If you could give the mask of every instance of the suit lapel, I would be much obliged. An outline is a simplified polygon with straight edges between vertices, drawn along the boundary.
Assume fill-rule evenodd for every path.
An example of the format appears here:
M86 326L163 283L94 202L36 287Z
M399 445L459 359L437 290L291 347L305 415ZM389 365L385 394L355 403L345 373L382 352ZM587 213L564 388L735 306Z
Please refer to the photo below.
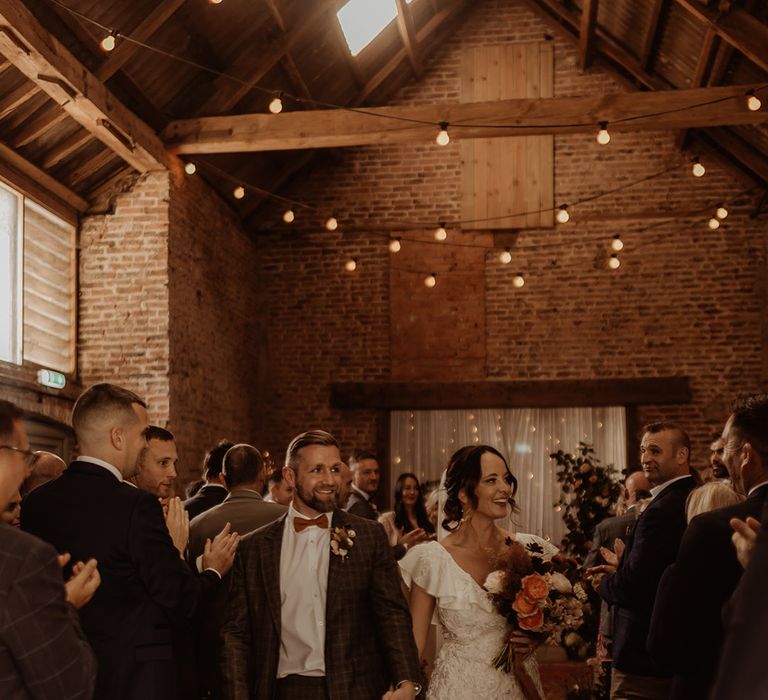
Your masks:
M281 627L281 599L280 576L280 560L284 527L286 517L284 516L275 523L264 536L264 545L260 548L261 560L261 569L263 580L263 584L275 629L279 638Z
M329 629L334 616L339 612L338 607L340 585L343 572L342 567L346 567L350 565L350 560L354 555L354 547L349 550L349 554L344 561L341 556L334 554L332 550L329 555L328 577L326 595L326 629ZM336 527L347 527L347 522L346 513L337 509L334 511L331 522L331 539L333 536L333 529Z

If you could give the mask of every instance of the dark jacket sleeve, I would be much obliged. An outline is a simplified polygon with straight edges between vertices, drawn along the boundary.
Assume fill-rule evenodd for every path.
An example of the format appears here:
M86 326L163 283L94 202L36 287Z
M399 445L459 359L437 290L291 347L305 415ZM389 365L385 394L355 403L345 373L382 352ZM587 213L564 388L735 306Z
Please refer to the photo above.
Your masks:
M592 546L585 559L583 565L583 569L587 569L600 563L599 559L600 555L600 548L604 545L606 537L605 532L605 520L596 526L592 541Z
M81 630L76 610L66 601L61 571L53 548L41 545L29 549L6 599L0 626L0 638L11 654L30 698L58 700L91 699L96 677L96 663L94 655Z
M251 697L250 688L251 669L250 662L254 653L250 622L250 614L260 615L255 595L249 600L245 567L243 560L243 554L240 550L236 555L230 578L230 588L221 631L222 646L222 693L225 700L247 700ZM256 566L249 566L249 575L257 578L260 574ZM272 624L268 617L268 611L264 611L263 625Z

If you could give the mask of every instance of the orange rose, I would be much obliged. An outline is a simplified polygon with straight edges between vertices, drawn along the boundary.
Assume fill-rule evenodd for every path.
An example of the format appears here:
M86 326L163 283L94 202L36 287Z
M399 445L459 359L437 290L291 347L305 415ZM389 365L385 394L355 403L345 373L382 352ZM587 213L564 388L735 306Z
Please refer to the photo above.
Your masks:
M548 592L548 584L545 578L538 574L532 574L522 579L522 591L526 598L531 601L538 601L546 599Z
M540 631L543 625L544 619L544 615L543 610L539 609L534 614L523 617L518 617L518 624L522 630L536 632Z
M538 609L538 605L526 597L522 591L517 593L517 594L512 607L517 612L519 616L526 616L534 614Z

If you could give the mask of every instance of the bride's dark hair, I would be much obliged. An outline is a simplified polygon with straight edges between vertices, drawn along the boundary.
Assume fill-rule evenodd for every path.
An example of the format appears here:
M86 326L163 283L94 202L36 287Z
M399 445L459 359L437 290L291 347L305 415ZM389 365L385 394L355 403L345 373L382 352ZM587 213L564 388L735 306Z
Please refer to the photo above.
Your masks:
M499 451L489 445L479 445L460 448L452 456L447 467L445 485L447 499L443 509L445 517L442 524L443 529L450 531L457 529L462 519L462 506L459 496L460 490L464 491L473 508L477 506L477 499L475 495L475 490L482 476L481 460L483 453L490 453L499 457L504 463L512 490L510 502L513 513L518 510L514 497L517 491L518 481L511 472L505 459Z

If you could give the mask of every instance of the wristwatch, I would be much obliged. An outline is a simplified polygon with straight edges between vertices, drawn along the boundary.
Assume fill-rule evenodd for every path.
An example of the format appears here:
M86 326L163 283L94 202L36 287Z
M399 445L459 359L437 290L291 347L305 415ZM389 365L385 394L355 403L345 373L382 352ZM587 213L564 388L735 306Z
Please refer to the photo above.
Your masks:
M402 680L396 684L395 689L399 689L403 683L410 682L414 687L416 697L422 692L422 686L418 683L414 681L408 680Z

